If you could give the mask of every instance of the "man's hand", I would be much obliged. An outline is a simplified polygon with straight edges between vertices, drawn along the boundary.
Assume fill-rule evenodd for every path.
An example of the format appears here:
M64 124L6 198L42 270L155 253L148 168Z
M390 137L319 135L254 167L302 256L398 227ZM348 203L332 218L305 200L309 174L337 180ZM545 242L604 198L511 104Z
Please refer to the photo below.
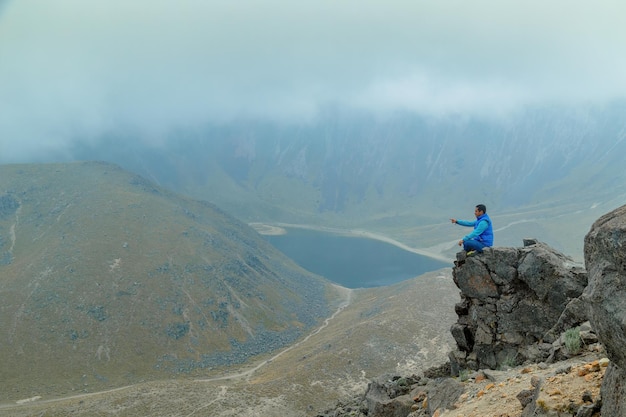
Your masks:
M450 219L451 223L457 223L457 220L453 218Z
M463 240L460 240L458 243L459 246L462 246L463 244Z

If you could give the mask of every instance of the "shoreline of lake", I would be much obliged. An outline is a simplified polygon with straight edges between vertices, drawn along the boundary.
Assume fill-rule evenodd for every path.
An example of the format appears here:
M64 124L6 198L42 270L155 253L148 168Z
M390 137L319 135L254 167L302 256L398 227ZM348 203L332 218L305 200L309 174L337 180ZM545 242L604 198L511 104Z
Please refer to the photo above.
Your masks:
M291 228L296 229L301 229L334 234L341 236L359 237L381 241L395 246L403 250L444 262L451 262L450 258L445 256L441 253L434 253L430 251L410 247L394 239L387 236L362 230L333 228L329 227L301 224L277 223L272 223L252 222L248 224L261 235L276 236L287 234L287 229Z

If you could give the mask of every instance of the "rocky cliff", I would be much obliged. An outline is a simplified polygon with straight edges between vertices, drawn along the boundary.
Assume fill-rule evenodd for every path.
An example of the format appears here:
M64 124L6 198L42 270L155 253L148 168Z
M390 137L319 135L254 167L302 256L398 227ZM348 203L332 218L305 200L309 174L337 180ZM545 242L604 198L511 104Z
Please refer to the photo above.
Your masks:
M603 403L602 416L626 416L626 354L626 276L626 206L622 206L597 220L585 238L585 261L589 276L589 283L583 295L591 322L605 348L611 363L604 378L601 392Z
M453 272L453 279L461 291L462 301L456 305L456 312L459 317L458 322L450 328L458 349L450 354L453 375L465 369L475 370L485 368L496 369L504 365L516 365L526 362L536 362L554 359L557 353L552 344L563 331L581 324L587 320L579 298L587 284L587 274L583 267L561 253L536 240L526 239L522 248L489 248L479 255L466 258L465 252L458 253Z
M614 215L600 219L587 237L587 263L590 267L589 284L587 270L565 255L534 239L525 239L523 248L491 248L468 258L464 252L459 253L453 269L453 280L461 292L461 302L454 306L459 320L450 329L458 347L449 354L449 361L420 375L403 376L385 375L371 382L364 396L343 403L319 416L416 417L439 416L598 416L603 401L602 416L622 416L626 410L624 376L626 355L623 351L626 322L620 319L619 311L625 297L619 286L626 287L618 277L624 277L625 257L619 248L625 246L626 207L621 221ZM597 337L606 342L611 360L604 358L604 350Z

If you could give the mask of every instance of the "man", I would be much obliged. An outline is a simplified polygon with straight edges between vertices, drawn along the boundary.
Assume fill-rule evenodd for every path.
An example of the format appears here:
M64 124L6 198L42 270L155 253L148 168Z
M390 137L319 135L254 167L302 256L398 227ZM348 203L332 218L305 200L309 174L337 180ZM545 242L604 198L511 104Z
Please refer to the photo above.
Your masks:
M471 221L459 220L452 218L451 222L462 226L473 227L473 231L462 238L458 243L459 247L462 245L468 256L475 252L482 253L484 247L489 247L493 246L493 241L494 237L493 232L492 222L486 212L486 205L480 204L475 207L475 211L476 221Z

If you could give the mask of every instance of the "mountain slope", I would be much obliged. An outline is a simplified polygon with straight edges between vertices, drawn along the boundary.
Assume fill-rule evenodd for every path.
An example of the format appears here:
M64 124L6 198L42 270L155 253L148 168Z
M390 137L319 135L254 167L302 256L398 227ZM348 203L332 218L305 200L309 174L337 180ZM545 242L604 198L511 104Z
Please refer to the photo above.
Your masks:
M4 325L0 344L0 370L3 396L22 398L29 392L66 392L97 389L141 380L221 367L243 362L253 356L287 345L329 313L329 301L335 298L333 287L324 279L305 272L266 243L255 231L211 205L178 196L115 166L102 163L75 163L69 164L0 166L0 322Z
M0 402L0 412L3 416L20 417L36 415L43 412L49 417L106 415L127 416L198 416L224 417L239 416L296 417L313 416L343 400L364 392L370 380L383 374L403 372L419 373L432 366L437 366L446 361L454 342L449 329L456 319L454 305L459 302L458 289L452 280L451 269L444 269L389 286L345 291L350 293L350 303L342 308L308 337L273 356L268 355L256 363L226 370L217 377L182 378L147 382L111 392L104 392L55 400L45 396L38 400L19 405Z
M323 112L311 122L290 125L243 121L209 126L193 131L179 131L159 149L123 139L113 147L108 140L100 146L76 148L73 155L80 158L92 158L96 154L184 194L211 201L240 219L249 222L277 222L359 228L388 235L407 244L423 248L458 240L459 231L450 229L447 218L473 214L473 204L486 203L497 227L504 228L498 235L497 245L517 245L529 228L532 235L575 257L582 258L582 238L592 221L602 213L620 205L626 195L626 172L622 168L626 144L626 103L617 102L601 107L538 107L510 115L508 119L429 118L411 114L394 114L383 117L342 109ZM426 230L408 230L415 227L432 228ZM511 227L522 222L524 227Z

